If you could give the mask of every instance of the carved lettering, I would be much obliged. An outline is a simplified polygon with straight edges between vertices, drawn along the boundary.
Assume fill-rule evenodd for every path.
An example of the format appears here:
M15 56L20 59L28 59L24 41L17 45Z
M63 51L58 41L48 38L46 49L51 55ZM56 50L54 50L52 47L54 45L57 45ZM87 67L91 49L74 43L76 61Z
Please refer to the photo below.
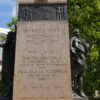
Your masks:
M18 31L17 43L16 52L17 50L16 57L16 61L15 80L15 89L17 89L17 95L16 97L24 98L25 96L25 99L28 98L28 97L33 99L34 100L38 98L43 98L43 100L46 98L52 98L50 99L57 98L67 98L68 95L66 95L67 91L68 91L72 88L70 87L69 86L70 82L69 79L70 75L69 71L70 69L69 64L70 66L69 55L69 48L68 50L69 41L67 31L66 25L67 27L67 21L57 21L59 22L52 21L46 22L48 21L35 21L33 22L22 22L18 23L19 25L17 32ZM59 15L62 8L59 8ZM18 99L21 100L23 99ZM32 99L27 99L30 100ZM68 87L67 85L68 83Z

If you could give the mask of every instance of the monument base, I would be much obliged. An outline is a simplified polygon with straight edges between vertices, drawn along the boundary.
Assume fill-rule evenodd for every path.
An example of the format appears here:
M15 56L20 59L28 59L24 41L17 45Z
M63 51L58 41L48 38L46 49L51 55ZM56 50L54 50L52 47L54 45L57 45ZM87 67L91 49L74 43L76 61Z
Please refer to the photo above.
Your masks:
M73 96L73 100L89 100L88 97L83 97L77 96Z
M73 100L90 100L87 98L83 98L79 97L81 98L73 98Z
M77 94L73 91L72 94L73 100L89 100L88 97L82 97Z
M7 96L8 97L4 97L0 96L0 100L11 100L11 98Z

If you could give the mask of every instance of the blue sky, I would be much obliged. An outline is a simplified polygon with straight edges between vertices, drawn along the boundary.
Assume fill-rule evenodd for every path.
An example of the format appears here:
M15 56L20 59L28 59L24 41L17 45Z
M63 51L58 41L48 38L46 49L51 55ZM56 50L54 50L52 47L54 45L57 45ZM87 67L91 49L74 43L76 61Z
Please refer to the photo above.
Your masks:
M11 21L12 18L16 16L16 0L0 0L0 27L5 28L7 28L6 23Z

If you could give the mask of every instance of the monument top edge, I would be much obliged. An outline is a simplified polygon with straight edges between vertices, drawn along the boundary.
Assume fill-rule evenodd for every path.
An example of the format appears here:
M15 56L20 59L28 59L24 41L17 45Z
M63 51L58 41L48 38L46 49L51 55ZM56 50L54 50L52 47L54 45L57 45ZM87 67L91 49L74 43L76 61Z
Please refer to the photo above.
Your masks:
M18 3L26 4L31 3L39 4L39 3L43 4L46 3L44 4L48 3L46 4L51 3L67 3L67 0L18 0Z

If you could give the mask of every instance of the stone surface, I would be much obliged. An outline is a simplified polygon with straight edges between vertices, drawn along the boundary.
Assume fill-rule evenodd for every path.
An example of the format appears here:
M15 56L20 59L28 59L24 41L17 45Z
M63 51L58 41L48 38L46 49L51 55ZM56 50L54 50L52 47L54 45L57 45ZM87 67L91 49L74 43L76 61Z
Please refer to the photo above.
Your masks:
M39 5L34 4L36 5L30 4L21 4L19 5L19 9L18 20L21 21L26 21L41 20L57 20L55 21L60 20L67 20L67 12L66 14L67 10L67 5L65 4L53 4L45 5L37 4Z
M72 96L73 100L92 100L87 97L81 97L77 94L73 93L73 98Z
M68 22L66 21L34 21L32 22L19 22L18 25L17 35L16 50L15 70L14 81L14 87L13 100L72 100L71 98L72 94L71 87L71 75L70 66L69 41L68 26Z
M87 98L73 98L73 100L90 100Z
M67 3L67 0L18 0L19 3Z
M71 78L70 58L69 35L67 16L67 1L65 0L20 0L18 1L19 5L18 22L17 31L16 52L15 66L14 77L13 99L14 100L72 100Z

